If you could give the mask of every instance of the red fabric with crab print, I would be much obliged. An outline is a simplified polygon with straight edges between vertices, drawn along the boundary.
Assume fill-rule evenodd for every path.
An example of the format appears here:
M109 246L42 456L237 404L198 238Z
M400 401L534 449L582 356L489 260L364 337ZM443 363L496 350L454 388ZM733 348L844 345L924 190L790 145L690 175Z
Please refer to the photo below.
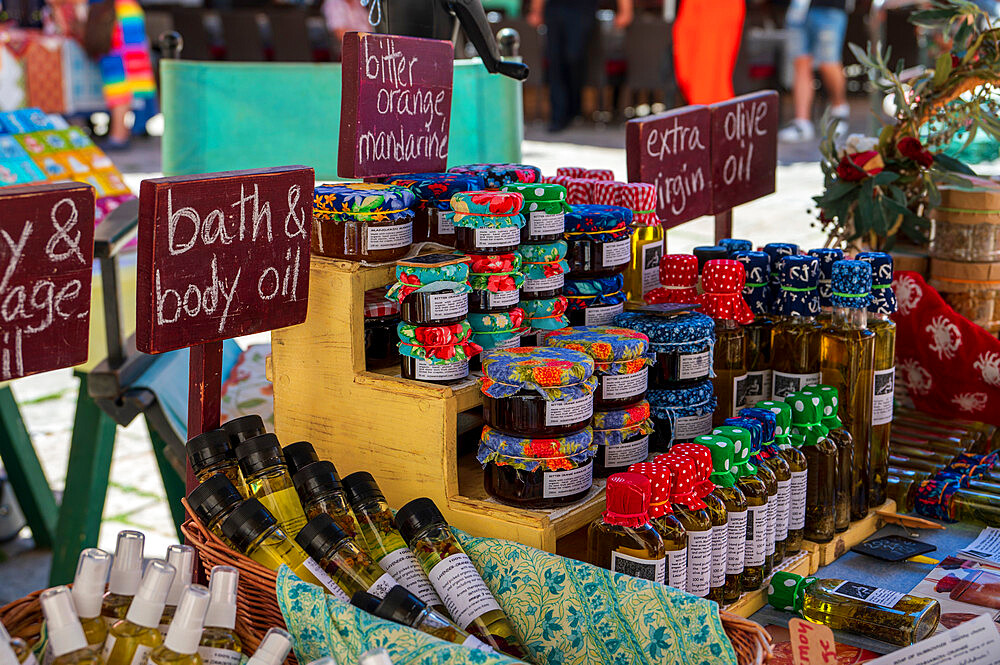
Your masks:
M985 422L1000 426L1000 342L981 327L955 312L943 299L917 272L901 271L894 276L893 287L898 303L898 310L892 317L897 325L896 356L896 378L919 410L951 419L956 417Z

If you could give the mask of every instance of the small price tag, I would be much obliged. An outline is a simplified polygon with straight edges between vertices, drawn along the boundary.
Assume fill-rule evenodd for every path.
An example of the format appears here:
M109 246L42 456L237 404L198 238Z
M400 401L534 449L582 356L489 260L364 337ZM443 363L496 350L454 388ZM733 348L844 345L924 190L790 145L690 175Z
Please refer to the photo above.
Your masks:
M832 631L828 626L817 624L798 618L792 618L789 622L789 629L794 665L837 665L836 645Z

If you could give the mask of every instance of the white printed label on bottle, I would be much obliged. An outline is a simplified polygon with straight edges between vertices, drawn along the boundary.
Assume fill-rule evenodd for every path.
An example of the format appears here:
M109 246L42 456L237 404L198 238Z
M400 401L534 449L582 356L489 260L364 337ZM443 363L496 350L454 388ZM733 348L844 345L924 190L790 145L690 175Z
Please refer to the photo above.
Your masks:
M666 583L672 587L682 591L687 591L687 564L688 560L687 549L685 548L679 550L667 552L668 568L667 573L668 577Z
M679 359L678 368L678 379L682 380L706 377L710 372L712 360L710 351L703 351L703 352L688 354L682 354Z
M645 392L648 386L648 366L643 366L640 371L629 374L617 374L603 375L599 376L603 399L615 399L632 397Z
M573 495L590 489L593 483L593 461L588 461L586 465L571 470L555 471L547 471L543 473L543 498L555 498Z
M556 289L560 289L564 286L565 280L565 273L561 273L540 279L526 279L522 286L522 291L526 293L535 293L545 291L550 291Z
M728 561L728 542L729 538L728 521L727 524L712 527L712 552L711 579L710 584L712 588L724 586Z
M350 598L344 590L340 588L325 570L312 558L309 557L304 560L303 564L306 569L315 576L318 581L335 597L345 602L350 602Z
M642 258L642 294L644 295L650 291L660 286L659 267L660 261L663 255L664 244L662 240L648 243L641 246L640 251L640 255Z
M407 547L401 548L391 552L378 561L380 567L389 574L402 586L415 595L422 601L429 605L443 605L416 557Z
M747 380L749 375L745 374L744 375L733 378L733 387L732 402L730 405L730 412L727 417L735 417L738 411L743 407L746 397L746 392L748 385Z
M491 647L474 636L470 634L462 643L463 646L477 650L490 652L494 651Z
M747 536L747 510L736 512L728 512L728 540L726 573L732 575L743 573L745 563Z
M760 371L749 371L747 375L744 403L745 407L753 407L759 401L771 399L772 381L772 370L762 370Z
M764 564L767 552L768 510L767 505L761 506L749 506L748 511L746 534L745 566L760 566Z
M521 345L521 335L513 335L505 339L494 343L493 349L505 349L516 348Z
M625 467L645 461L649 454L649 436L647 435L633 441L626 441L616 445L607 445L599 446L602 450L603 465L609 469Z
M593 417L593 393L576 399L561 401L545 401L545 426L559 426L579 423Z
M611 571L664 584L666 578L666 559L644 559L621 553L617 551L611 551Z
M384 226L367 226L365 239L365 252L376 250L393 249L412 245L412 222L409 221L403 224Z
M789 394L796 392L808 386L818 385L821 380L821 376L819 372L814 373L800 374L785 373L773 370L772 385L773 399L777 400L781 400Z
M554 235L562 235L565 231L565 213L550 213L542 211L531 211L528 217L529 235L533 236Z
M146 665L149 661L149 656L152 651L153 647L142 645L138 645L131 660L129 665Z
M468 293L457 293L447 292L445 293L436 293L428 295L430 315L430 319L448 319L461 316L465 316L468 312Z
M791 481L789 508L789 530L800 530L804 528L805 524L805 515L808 473L807 469L802 471L793 471Z
M603 243L603 267L612 267L628 263L631 258L631 238Z
M242 659L241 653L228 649L200 646L198 649L198 653L205 665L239 665Z
M886 589L849 581L844 581L829 592L836 595L865 602L887 608L893 608L906 594Z
M415 370L414 375L417 380L451 380L463 378L468 375L469 371L468 366L468 361L462 361L434 364L422 359L414 359Z
M429 212L429 227L433 227L436 221L437 231L438 235L455 235L454 226L451 217L436 209L431 209Z
M109 632L105 640L102 652L102 661L106 663L112 654L117 638Z
M584 323L589 326L594 325L605 325L611 323L614 317L624 311L624 303L593 307L587 307L584 311Z
M479 228L475 229L475 246L478 248L487 248L515 246L520 244L520 228L516 227L494 228Z
M520 289L515 289L506 291L494 292L490 291L488 295L488 303L490 308L495 308L506 307L518 304L520 300Z
M41 660L41 665L51 665L51 664L55 658L51 643L47 644ZM37 665L37 659L35 659L33 651L29 653L23 665L28 665L29 661ZM16 661L10 664L12 665L16 665ZM161 627L161 634L163 631Z
M33 652L29 652L25 660L21 665L38 665L37 660Z
M791 490L791 480L777 481L777 496L776 541L782 541L786 539L789 525Z
M685 416L676 418L674 424L673 439L676 441L691 440L698 436L710 434L712 429L712 418L713 414L710 412L705 414L696 416Z
M380 599L384 598L391 589L397 585L397 583L390 573L385 573L377 579L367 591L372 595Z
M449 555L432 568L428 576L435 589L443 600L449 615L465 630L477 618L490 611L500 611L500 607L488 589L468 556L462 552Z
M893 418L894 382L895 366L886 370L875 370L874 375L872 425L875 426L890 423Z
M768 508L767 515L768 522L767 537L767 554L772 555L776 552L775 545L777 513L777 495L769 497L767 507Z
M698 597L704 597L709 593L712 569L712 548L713 534L711 529L704 531L688 531L688 563L687 592Z

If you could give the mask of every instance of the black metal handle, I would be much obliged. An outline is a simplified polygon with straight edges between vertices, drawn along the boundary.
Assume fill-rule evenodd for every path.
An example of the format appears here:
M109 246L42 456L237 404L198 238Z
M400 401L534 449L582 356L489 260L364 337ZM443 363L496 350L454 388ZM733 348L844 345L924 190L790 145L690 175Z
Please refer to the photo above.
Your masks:
M498 73L517 80L525 80L529 74L529 67L523 63L514 61L505 61L501 57L480 0L442 0L449 11L453 12L458 19L463 29L475 47L485 66L490 73Z

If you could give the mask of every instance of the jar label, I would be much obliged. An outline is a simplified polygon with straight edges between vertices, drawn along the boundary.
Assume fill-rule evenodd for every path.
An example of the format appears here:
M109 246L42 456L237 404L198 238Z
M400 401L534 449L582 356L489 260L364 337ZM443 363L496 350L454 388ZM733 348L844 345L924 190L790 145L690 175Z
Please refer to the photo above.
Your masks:
M228 649L199 646L198 653L205 665L239 665L242 659L242 655L238 652Z
M468 311L468 293L456 293L447 292L443 293L428 294L430 318L435 320L446 319L467 315Z
M875 370L874 375L872 424L874 426L890 423L893 418L894 384L895 367L884 370Z
M455 235L454 226L450 216L437 209L430 209L428 212L429 222L428 226L432 228L436 220L437 231L438 235Z
M666 559L644 559L621 553L617 551L611 551L611 571L664 584L666 578Z
M711 577L710 586L714 588L724 586L728 561L728 541L729 537L728 522L719 526L713 526L712 531L712 554Z
M745 566L760 566L764 564L767 552L768 510L767 505L760 506L750 506L748 510L746 534Z
M383 599L386 595L397 583L390 573L384 573L367 590L370 594L378 598Z
M462 642L462 646L473 649L483 651L490 652L494 651L491 647L474 636L470 635Z
M364 252L369 252L377 250L392 249L408 246L412 244L412 222L408 221L405 223L386 226L377 226L367 225L366 230Z
M467 554L455 553L447 556L432 568L428 576L434 587L442 599L449 614L464 630L477 618L490 611L500 611L501 609L482 579Z
M687 592L698 597L704 597L708 594L710 587L712 567L712 548L713 534L711 529L704 531L688 531L688 563Z
M560 401L545 401L545 426L560 426L580 423L592 417L593 413L593 394L589 394L576 399Z
M593 483L593 464L592 459L584 465L574 469L557 471L547 471L543 473L543 498L555 498L573 495L590 489Z
M561 273L540 279L525 279L521 290L527 293L532 293L560 289L564 286L565 278L565 274Z
M468 365L468 361L462 361L433 364L423 359L414 359L415 363L415 368L414 375L417 380L450 380L459 379L467 376L469 372Z
M614 468L627 467L633 464L643 462L649 457L649 436L647 435L633 441L624 441L617 445L609 445L599 446L602 450L601 458L605 467L610 469Z
M610 324L613 318L624 311L624 303L593 307L588 307L584 309L584 323L589 326L594 325L603 325Z
M753 407L759 401L771 399L772 389L772 371L768 369L759 371L749 371L747 375L744 406L749 407Z
M520 244L520 228L513 226L512 227L496 228L475 228L475 246L478 248L486 248L515 246Z
M517 305L520 300L520 289L495 292L492 291L488 292L488 304L491 309L496 308L507 307Z
M381 568L388 573L402 586L415 595L422 601L429 605L443 605L423 569L413 553L406 547L401 547L383 557L378 563Z
M748 530L747 525L747 510L736 512L728 512L728 539L726 573L732 575L743 573L745 564L746 548Z
M808 470L801 471L793 471L791 475L789 526L789 530L800 530L804 528L805 524L805 513Z
M774 369L772 389L774 400L781 400L789 394L800 390L804 387L818 385L820 382L820 373L794 374L780 372Z
M347 594L313 558L307 556L302 565L335 597L345 602L350 602L350 598Z
M678 380L702 378L709 375L712 363L711 352L707 350L706 351L690 354L681 354L679 359L678 368Z
M647 243L641 246L640 254L642 258L642 292L643 296L650 291L661 286L659 274L659 266L664 250L664 244L661 239L660 241Z
M778 505L777 495L769 497L767 507L768 508L767 515L768 522L767 531L767 554L772 555L776 552L775 545L777 514L777 503Z
M667 585L682 591L687 591L687 548L683 548L679 550L667 552L668 566L667 576L668 574Z
M886 589L849 581L845 581L833 588L828 592L847 598L857 600L887 608L893 608L906 594Z
M746 392L748 385L747 380L749 375L745 374L733 378L733 382L732 401L730 405L730 412L727 417L735 417L739 409L743 408L746 397Z
M615 399L632 397L646 392L648 384L648 366L643 366L640 371L629 374L612 374L599 376L603 399Z
M521 335L513 335L508 338L494 343L493 349L506 349L519 347L521 343Z
M603 267L613 267L628 263L631 258L631 238L626 238L622 240L607 242L603 244Z
M673 434L673 440L677 441L692 440L698 436L710 434L712 429L712 411L702 415L677 417L675 420Z
M529 231L529 235L533 236L554 235L562 235L565 231L565 213L549 213L542 211L530 211L528 219Z
M791 491L791 480L777 481L777 502L776 534L775 537L776 541L782 541L786 539L789 526Z

